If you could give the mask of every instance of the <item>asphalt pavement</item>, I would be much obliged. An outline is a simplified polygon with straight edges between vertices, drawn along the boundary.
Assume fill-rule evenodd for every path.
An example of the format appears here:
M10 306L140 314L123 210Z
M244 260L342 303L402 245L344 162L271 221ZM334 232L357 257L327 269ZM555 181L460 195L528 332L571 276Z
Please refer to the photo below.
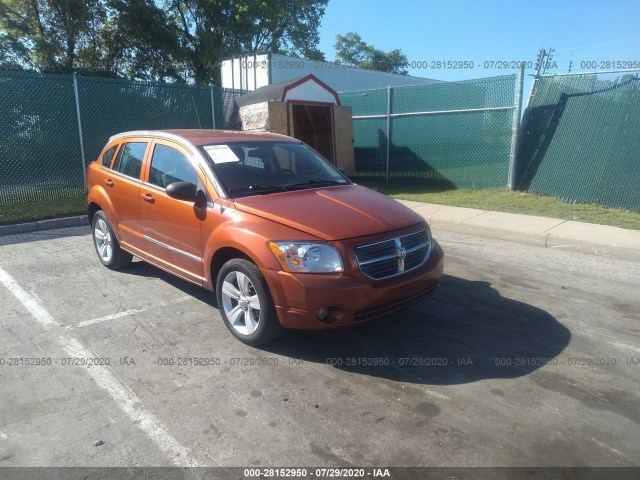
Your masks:
M263 348L248 347L235 340L222 323L213 295L138 261L122 272L107 271L96 258L87 226L0 236L0 466L575 466L640 466L640 262L447 231L434 221L434 234L447 254L442 288L430 299L359 328L327 332L290 332Z

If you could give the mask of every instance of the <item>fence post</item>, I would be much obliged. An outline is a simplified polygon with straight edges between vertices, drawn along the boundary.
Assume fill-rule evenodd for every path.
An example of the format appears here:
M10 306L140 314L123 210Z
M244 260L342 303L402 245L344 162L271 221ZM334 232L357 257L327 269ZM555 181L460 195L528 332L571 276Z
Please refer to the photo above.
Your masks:
M77 75L74 71L73 75L73 79L75 102L80 146L82 164L83 168L82 173L85 194L88 190L86 175L87 171L82 129L80 108L77 77Z
M513 191L514 187L517 164L517 151L519 140L519 134L521 115L523 89L524 67L524 62L521 63L520 69L516 78L515 95L512 126L512 133L510 153L508 173L507 187L509 191Z
M390 155L391 133L391 124L392 102L392 88L389 84L388 88L387 103L386 130L387 130L386 153L386 170L385 183L388 184L390 177Z
M212 121L213 129L216 129L215 110L214 98L213 87L214 86L210 85L210 97L211 103Z

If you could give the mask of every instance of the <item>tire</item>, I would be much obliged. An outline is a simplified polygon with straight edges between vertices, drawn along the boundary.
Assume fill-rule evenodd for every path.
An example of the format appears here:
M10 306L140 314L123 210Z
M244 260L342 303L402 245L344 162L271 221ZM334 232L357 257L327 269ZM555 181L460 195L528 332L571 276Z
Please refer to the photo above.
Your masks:
M243 259L236 258L228 261L224 264L217 275L216 292L219 310L225 324L232 334L243 343L254 346L263 344L276 338L283 330L278 320L272 298L263 275L257 266L253 263Z
M99 259L104 266L113 270L118 270L130 264L132 260L132 255L122 250L107 217L103 211L99 210L95 214L92 221L92 233L94 246Z

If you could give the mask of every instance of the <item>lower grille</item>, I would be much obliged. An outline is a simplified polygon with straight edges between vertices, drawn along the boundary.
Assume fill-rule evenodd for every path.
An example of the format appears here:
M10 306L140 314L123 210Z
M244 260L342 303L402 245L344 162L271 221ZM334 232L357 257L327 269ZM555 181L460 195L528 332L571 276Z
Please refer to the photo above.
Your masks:
M435 283L413 294L365 309L359 310L354 313L354 321L357 322L363 321L375 318L415 303L427 297L440 287L440 282Z
M356 247L356 254L359 266L363 274L370 278L377 280L392 277L412 270L423 264L427 259L431 249L431 243L428 229L415 233L390 239L372 244Z

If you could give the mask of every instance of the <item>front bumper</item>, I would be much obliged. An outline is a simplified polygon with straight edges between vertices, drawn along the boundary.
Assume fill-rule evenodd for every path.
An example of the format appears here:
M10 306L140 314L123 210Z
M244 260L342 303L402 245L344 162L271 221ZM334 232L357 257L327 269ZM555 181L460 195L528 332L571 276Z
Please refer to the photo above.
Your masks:
M422 266L411 272L391 279L378 281L341 274L337 275L317 274L294 274L282 271L262 270L271 291L280 323L283 327L298 329L326 329L337 328L356 324L379 317L422 300L431 294L438 288L444 265L444 254L439 244L434 240L428 261ZM317 311L322 308L328 308L329 314L325 321L318 320Z

